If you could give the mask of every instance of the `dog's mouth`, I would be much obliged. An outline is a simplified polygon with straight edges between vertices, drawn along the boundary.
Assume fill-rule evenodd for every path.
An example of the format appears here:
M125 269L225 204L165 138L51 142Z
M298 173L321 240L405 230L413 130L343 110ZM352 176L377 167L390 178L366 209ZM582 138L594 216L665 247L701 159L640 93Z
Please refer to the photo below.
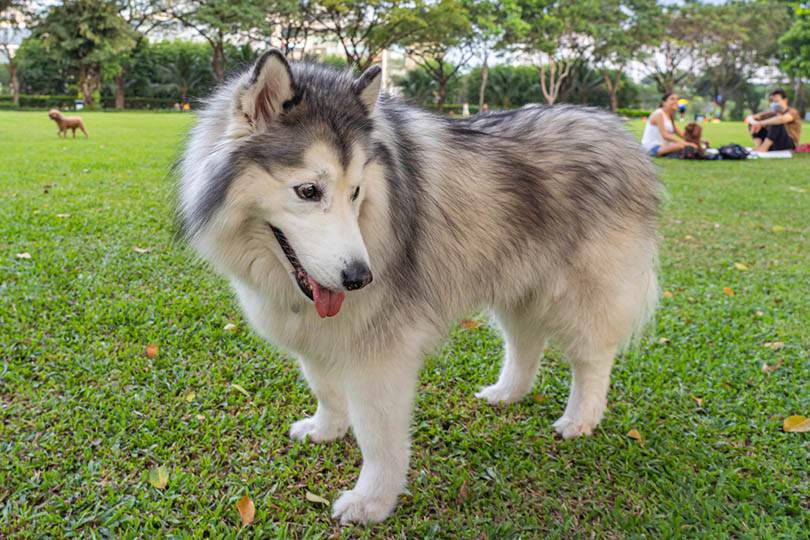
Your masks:
M302 293L315 303L316 310L321 318L334 316L339 312L345 293L329 289L323 286L311 277L304 269L290 244L281 230L268 223L282 250L293 269L292 273Z

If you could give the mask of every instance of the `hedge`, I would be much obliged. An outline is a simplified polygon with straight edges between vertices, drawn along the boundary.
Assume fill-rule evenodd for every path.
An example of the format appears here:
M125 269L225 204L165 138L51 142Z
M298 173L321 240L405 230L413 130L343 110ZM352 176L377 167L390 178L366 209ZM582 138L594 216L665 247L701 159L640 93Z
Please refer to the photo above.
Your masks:
M65 110L74 110L74 100L78 98L74 95L36 95L20 94L19 108L34 109L42 109L59 108ZM171 109L178 100L174 99L141 97L126 97L125 102L125 109ZM15 109L12 96L0 96L0 109ZM102 97L101 102L102 108L115 109L115 97Z
M616 112L618 115L623 116L630 118L635 118L648 117L651 113L651 111L623 108L618 108Z

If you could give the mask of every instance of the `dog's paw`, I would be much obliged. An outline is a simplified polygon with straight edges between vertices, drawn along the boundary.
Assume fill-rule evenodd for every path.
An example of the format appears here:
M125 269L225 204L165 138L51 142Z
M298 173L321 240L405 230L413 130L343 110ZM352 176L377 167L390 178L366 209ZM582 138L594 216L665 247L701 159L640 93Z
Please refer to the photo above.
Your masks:
M557 433L567 440L581 436L591 435L597 423L597 422L578 421L564 416L556 421L553 425Z
M513 388L506 387L496 384L482 388L479 392L475 394L476 398L487 400L491 404L510 404L519 401L524 397L525 393L517 391Z
M379 497L365 495L359 492L356 489L343 492L333 505L332 519L339 519L341 524L354 523L378 523L384 520L391 514L394 505L396 501L391 502Z
M332 425L319 422L313 417L310 417L293 423L290 429L289 434L292 439L304 442L308 441L316 443L330 441L340 437L346 432L347 428L341 425Z

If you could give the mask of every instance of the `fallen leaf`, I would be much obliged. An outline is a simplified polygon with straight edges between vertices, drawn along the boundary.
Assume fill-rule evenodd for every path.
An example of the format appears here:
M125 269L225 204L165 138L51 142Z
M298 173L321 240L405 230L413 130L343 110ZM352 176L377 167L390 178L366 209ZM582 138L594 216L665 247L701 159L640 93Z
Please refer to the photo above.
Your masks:
M781 232L785 230L783 226L777 225L776 225L771 228L772 232Z
M238 328L237 327L236 325L232 323L227 323L223 328L223 330L228 331L234 331Z
M800 193L806 193L807 191L807 190L803 188L799 188L794 186L789 186L789 189Z
M61 214L56 214L56 217L63 218L67 218L71 217L71 214L69 213L59 213Z
M306 495L305 496L308 501L323 504L328 505L330 504L328 500L313 493L309 491L306 491Z
M695 238L691 235L687 235L683 238L686 240L692 240Z
M643 447L644 443L640 434L636 429L632 429L625 435L628 437L637 440L639 444Z
M734 265L736 269L741 270L748 270L748 267L741 263L735 263Z
M693 303L697 300L695 298L690 296L686 299L691 303Z
M246 390L241 386L234 383L232 383L231 386L243 394L248 397L250 396L249 392Z
M758 311L760 310L756 311L756 315L760 317L764 315L763 311Z
M703 400L702 398L699 398L693 395L689 396L696 402L697 406L702 408Z
M774 371L781 367L783 364L783 359L779 358L781 359L778 359L777 363L772 366L768 365L767 363L763 363L762 368L762 372L765 374L769 374Z
M784 431L789 432L797 432L801 433L810 432L810 419L802 416L795 415L789 417L784 421L783 426Z
M150 248L142 248L135 246L134 245L133 249L135 252L140 253L148 253L152 251Z
M16 256L17 258L26 259L31 259L31 257L30 253L26 252L22 253L17 253Z
M146 354L147 358L152 359L156 357L158 353L158 346L154 344L149 344L146 348Z
M659 339L659 343L663 344L667 343L671 341L669 338L663 337Z
M734 296L735 295L734 290L728 287L724 287L723 289L723 293L730 296Z
M255 506L251 499L245 494L237 503L236 505L240 515L243 528L253 522L255 514Z
M543 395L539 394L535 394L533 397L534 401L537 402L541 402L545 399Z
M672 292L668 291L664 291L663 296L668 297L674 297L674 294Z
M158 489L164 489L167 484L169 477L169 472L165 466L159 466L159 467L151 469L149 475L149 481L152 486Z
M764 343L764 347L778 349L783 347L784 346L784 342L778 341L776 342L772 342Z
M474 329L480 327L483 323L477 321L467 320L463 320L459 322L460 326L465 329Z
M198 414L194 417L198 420L201 421L205 420L205 416L201 414Z
M191 402L193 401L196 396L197 395L193 392L191 392L185 396L185 401L190 403Z

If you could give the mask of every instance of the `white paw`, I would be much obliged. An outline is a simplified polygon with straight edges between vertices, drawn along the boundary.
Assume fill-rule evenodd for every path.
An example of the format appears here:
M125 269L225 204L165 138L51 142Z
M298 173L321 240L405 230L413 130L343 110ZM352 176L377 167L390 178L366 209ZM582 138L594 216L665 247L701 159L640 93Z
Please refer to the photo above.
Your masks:
M492 404L509 404L520 400L525 396L525 392L520 392L515 389L496 384L482 388L479 392L475 394L475 397L486 400Z
M387 501L380 497L364 495L355 490L344 491L333 505L332 519L339 519L341 524L346 524L351 522L360 523L378 523L386 519L391 513L396 501Z
M311 442L323 442L332 440L342 436L346 432L347 428L343 425L331 424L325 424L316 420L314 416L292 423L289 434L292 439L304 442L308 439Z
M597 424L597 422L582 421L576 420L563 416L556 421L553 425L557 433L561 435L566 440L585 435L591 435L594 428Z

